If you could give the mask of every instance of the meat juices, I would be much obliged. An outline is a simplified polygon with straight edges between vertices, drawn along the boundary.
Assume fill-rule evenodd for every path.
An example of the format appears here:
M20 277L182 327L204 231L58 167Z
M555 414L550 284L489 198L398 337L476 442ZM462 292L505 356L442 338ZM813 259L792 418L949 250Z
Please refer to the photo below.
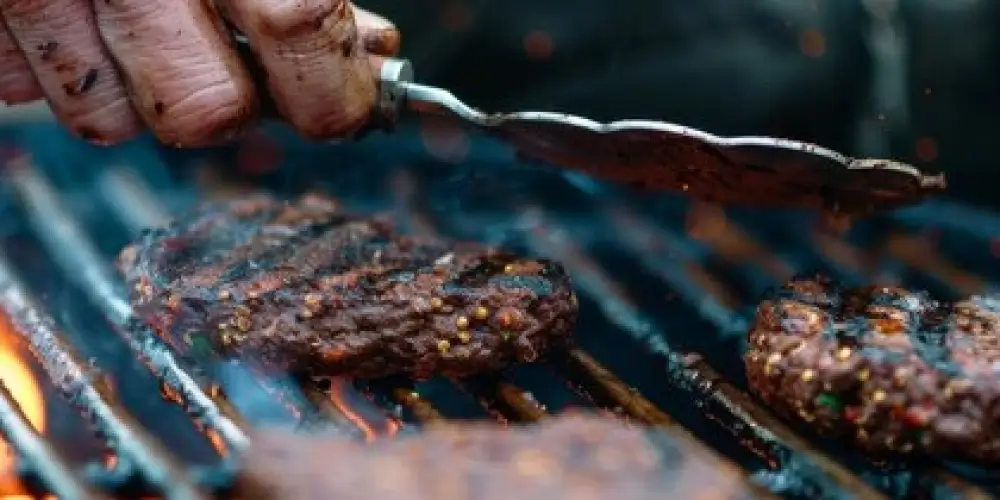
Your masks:
M843 291L824 277L794 279L760 305L745 358L751 390L783 416L806 423L826 435L847 436L863 450L874 455L922 455L989 463L1000 463L1000 311L1000 296L978 296L953 304L939 303L924 293L893 287L869 287Z
M134 308L171 346L191 355L217 354L259 360L262 365L301 375L325 376L348 375L371 379L400 372L420 380L437 373L458 377L500 369L516 361L533 362L552 348L566 343L577 314L577 301L565 270L555 262L520 258L488 248L432 239L418 239L394 234L387 222L341 212L335 200L311 194L288 203L263 195L202 206L176 220L168 227L149 231L122 252L118 264L128 283Z
M735 467L664 433L657 438L659 448L653 446L645 431L626 427L612 419L593 417L556 417L539 424L505 428L494 423L449 424L432 427L417 436L378 441L372 444L358 443L339 436L319 437L266 429L251 437L251 446L246 458L245 498L256 499L447 500L558 500L658 500L670 498L756 499Z

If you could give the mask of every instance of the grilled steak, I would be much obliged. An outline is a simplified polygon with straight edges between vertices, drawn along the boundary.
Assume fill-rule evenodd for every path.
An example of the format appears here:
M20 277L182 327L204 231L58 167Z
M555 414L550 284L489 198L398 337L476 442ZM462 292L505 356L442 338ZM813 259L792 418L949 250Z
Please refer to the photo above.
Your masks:
M733 466L678 438L659 433L654 446L644 430L625 427L613 419L594 417L556 417L545 423L507 428L488 423L448 424L430 428L420 435L366 444L335 436L321 438L268 429L253 435L246 460L248 484L243 487L249 498L287 499L416 500L556 500L660 500L666 498L709 498L718 499L757 498Z
M263 365L302 375L351 375L367 379L401 372L421 380L435 373L458 376L499 369L515 361L533 362L553 346L567 342L578 306L568 276L557 263L521 258L484 247L439 240L417 239L395 234L387 222L346 213L332 199L310 194L289 203L261 195L199 207L164 228L149 231L122 252L118 262L129 286L134 309L172 346L191 355L215 354L259 360Z
M795 279L762 303L749 336L749 350L745 357L751 389L784 416L803 421L826 434L850 436L861 449L876 455L927 455L993 463L1000 462L1000 328L1000 297L975 297L953 304L939 303L924 293L893 287L869 287L844 291L823 277Z

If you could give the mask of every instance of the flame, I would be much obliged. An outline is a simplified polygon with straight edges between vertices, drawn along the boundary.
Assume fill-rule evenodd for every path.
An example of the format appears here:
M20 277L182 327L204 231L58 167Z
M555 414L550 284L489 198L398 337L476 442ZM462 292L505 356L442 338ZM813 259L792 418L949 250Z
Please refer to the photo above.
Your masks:
M9 322L4 317L0 322L0 378L32 426L44 434L46 413L44 397L37 379L23 358L24 351L16 341L16 336ZM4 493L3 498L9 500L28 500L32 499L16 476L16 465L15 454L6 443L0 441L0 472L0 490Z
M350 380L343 378L332 378L329 394L330 399L334 407L348 420L362 431L366 442L374 442L380 435L392 436L399 432L401 426L398 421L380 414L368 417L362 404L356 404L350 401L351 397L348 393L351 386Z

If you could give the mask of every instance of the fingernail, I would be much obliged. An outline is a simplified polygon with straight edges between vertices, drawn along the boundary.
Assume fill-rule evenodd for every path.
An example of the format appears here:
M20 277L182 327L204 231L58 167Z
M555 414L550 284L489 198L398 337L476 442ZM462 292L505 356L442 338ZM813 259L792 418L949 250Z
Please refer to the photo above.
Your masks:
M367 52L379 55L394 55L398 52L400 45L400 38L398 30L390 27L385 29L366 31L363 36L363 43Z

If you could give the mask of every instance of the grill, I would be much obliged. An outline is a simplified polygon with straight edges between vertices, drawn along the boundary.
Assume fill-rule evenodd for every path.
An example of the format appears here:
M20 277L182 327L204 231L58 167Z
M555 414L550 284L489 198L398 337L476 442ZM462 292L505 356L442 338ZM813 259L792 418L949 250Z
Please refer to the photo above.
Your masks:
M417 431L421 426L457 418L491 418L500 423L538 421L577 407L596 408L616 418L655 426L742 473L748 488L762 496L810 498L991 498L994 485L988 473L965 466L938 463L876 464L779 420L746 394L740 355L753 304L763 291L799 271L822 270L854 284L877 278L926 288L946 298L985 290L991 277L963 270L995 268L999 221L988 213L940 201L859 223L843 239L812 230L813 215L742 210L728 213L669 196L641 197L578 177L528 167L512 174L510 160L491 143L435 127L402 131L392 140L376 138L335 148L282 147L269 136L257 136L237 146L192 159L177 151L154 156L145 142L119 151L94 150L71 142L48 124L27 128L18 143L46 145L7 162L2 199L5 220L0 257L0 305L9 324L1 325L24 344L46 393L63 395L52 429L39 432L5 386L0 385L0 431L17 454L16 481L0 481L9 490L71 498L137 497L202 498L231 493L241 482L237 457L247 444L246 429L270 422L291 422L305 427L326 426L369 441ZM390 211L403 231L483 240L562 261L572 275L582 304L577 347L538 364L465 380L317 380L307 384L264 376L238 361L214 367L192 366L169 350L131 311L112 262L118 249L144 227L161 224L171 212L198 200L252 189L255 182L289 194L318 188L336 195L357 211ZM85 422L97 433L91 453L76 453L88 440L67 430ZM223 182L233 165L253 180L241 185ZM330 165L318 180L315 164Z

